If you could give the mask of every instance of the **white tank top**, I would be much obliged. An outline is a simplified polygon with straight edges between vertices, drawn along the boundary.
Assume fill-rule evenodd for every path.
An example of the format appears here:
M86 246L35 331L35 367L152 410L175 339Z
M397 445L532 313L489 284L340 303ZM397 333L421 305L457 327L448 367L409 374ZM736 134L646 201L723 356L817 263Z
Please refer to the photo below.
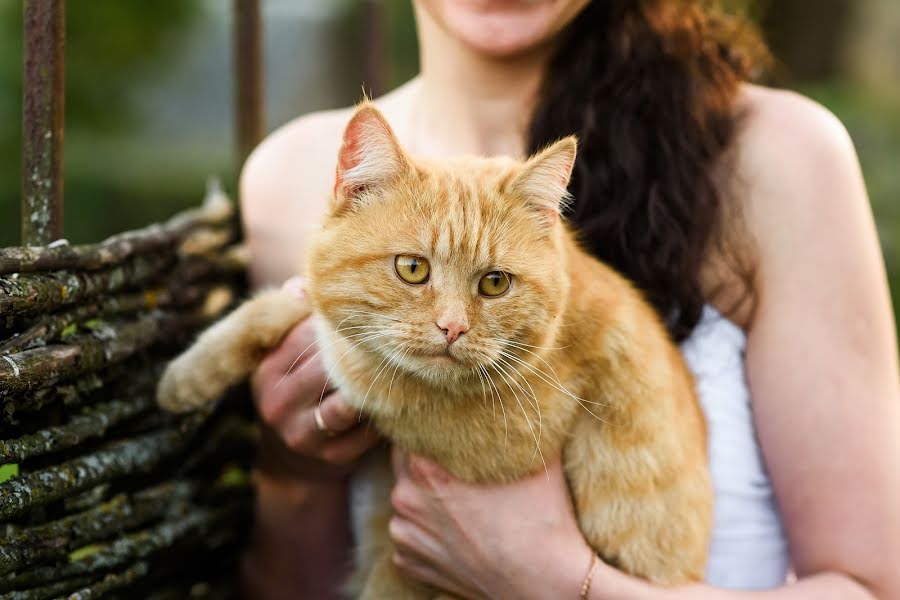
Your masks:
M751 590L776 587L784 583L790 566L788 545L754 428L750 394L745 377L744 358L746 335L742 330L711 307L706 306L700 323L681 347L683 355L695 376L701 401L708 422L710 463L715 493L714 522L706 579L708 583L716 587Z

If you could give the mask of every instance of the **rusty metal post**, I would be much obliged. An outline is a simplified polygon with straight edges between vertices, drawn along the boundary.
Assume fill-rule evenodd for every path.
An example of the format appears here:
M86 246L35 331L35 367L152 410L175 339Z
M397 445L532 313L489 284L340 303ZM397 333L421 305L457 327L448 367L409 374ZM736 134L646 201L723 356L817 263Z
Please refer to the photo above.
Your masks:
M62 236L63 206L63 181L62 176L64 121L64 58L65 36L65 0L24 0L24 69L22 197L21 204L22 219L21 236L23 245L45 245Z
M233 49L235 76L235 118L238 154L238 172L251 151L262 138L265 132L263 104L263 62L261 36L262 27L259 0L234 0L234 26Z
M362 48L363 54L362 59L364 88L371 97L377 97L386 91L385 28L385 8L382 0L364 0L362 4L362 21L363 39Z

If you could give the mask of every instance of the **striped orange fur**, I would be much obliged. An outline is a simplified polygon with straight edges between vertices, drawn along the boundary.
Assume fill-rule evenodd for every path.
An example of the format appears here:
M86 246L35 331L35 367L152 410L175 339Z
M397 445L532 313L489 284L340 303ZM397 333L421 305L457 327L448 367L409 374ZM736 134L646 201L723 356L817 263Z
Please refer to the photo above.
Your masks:
M475 482L509 481L542 468L542 458L561 453L582 533L603 559L632 574L667 586L703 578L712 519L712 494L707 463L705 424L688 370L653 309L624 278L583 251L560 216L576 150L576 140L567 137L525 162L502 158L464 158L429 163L406 155L378 110L364 102L346 128L329 216L310 240L306 260L309 306L286 308L279 291L260 295L210 330L169 369L160 388L160 403L175 410L200 405L254 368L258 357L311 310L316 320L320 344L342 391L397 447L432 458L460 478ZM431 598L435 593L401 579L391 564L387 527L391 475L385 456L373 456L357 477L368 490L356 497L363 527L358 554L357 592L364 598ZM426 259L430 274L425 282L411 285L400 278L394 264L397 255ZM478 293L481 277L497 270L509 276L510 289L495 298ZM452 318L468 328L451 345L439 324ZM222 363L223 351L235 358Z

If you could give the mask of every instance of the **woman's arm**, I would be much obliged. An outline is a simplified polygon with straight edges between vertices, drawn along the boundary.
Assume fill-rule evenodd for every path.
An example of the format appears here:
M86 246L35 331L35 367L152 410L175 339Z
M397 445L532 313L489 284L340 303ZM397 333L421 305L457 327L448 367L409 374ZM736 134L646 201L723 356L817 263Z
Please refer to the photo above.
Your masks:
M794 94L781 94L759 110L762 124L747 140L748 162L760 171L746 171L746 179L762 182L752 190L746 221L757 241L760 263L757 315L750 328L746 362L757 431L789 538L794 568L800 578L823 572L838 572L863 584L878 598L900 598L900 380L894 323L883 261L865 189L853 146L842 125L828 111Z
M825 110L795 95L756 89L760 95L741 143L740 174L751 198L744 217L759 253L756 312L750 326L746 362L757 430L788 535L798 582L765 592L732 592L703 585L667 590L634 579L603 565L594 574L590 597L596 600L663 599L900 599L900 379L893 322L882 261L856 156L843 127ZM548 523L545 516L564 514L564 494L547 483L543 473L514 484L486 489L461 483L421 458L413 458L409 468L399 467L392 534L398 548L397 565L409 575L464 591L468 597L477 597L491 584L491 598L576 597L588 568L590 552L567 520ZM497 580L496 573L515 573L515 578Z

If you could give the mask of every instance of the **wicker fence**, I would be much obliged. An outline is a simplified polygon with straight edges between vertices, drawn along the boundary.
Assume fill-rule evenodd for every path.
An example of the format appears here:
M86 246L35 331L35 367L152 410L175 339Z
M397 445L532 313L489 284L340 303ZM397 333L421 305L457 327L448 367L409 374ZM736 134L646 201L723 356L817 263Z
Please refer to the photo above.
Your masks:
M219 598L236 596L236 564L246 536L252 495L249 476L256 432L248 402L226 401L208 412L175 417L157 410L154 396L156 381L166 362L189 342L195 332L233 305L243 290L244 261L237 245L237 219L234 207L214 185L202 206L157 225L117 235L99 244L73 246L62 240L62 143L64 123L64 0L25 0L25 83L22 197L22 247L0 249L0 521L0 599L87 598ZM259 0L235 0L236 126L240 161L262 134Z
M167 359L190 339L192 334L231 305L240 287L242 261L234 246L233 208L215 192L203 207L177 216L168 223L120 235L98 245L0 249L0 461L8 479L0 484L0 517L5 523L0 550L0 598L95 598L113 590L127 589L122 598L221 597L234 593L234 565L247 523L250 494L248 472L254 437L253 421L240 413L241 402L224 402L216 412L177 417L161 413L154 404L155 381Z

